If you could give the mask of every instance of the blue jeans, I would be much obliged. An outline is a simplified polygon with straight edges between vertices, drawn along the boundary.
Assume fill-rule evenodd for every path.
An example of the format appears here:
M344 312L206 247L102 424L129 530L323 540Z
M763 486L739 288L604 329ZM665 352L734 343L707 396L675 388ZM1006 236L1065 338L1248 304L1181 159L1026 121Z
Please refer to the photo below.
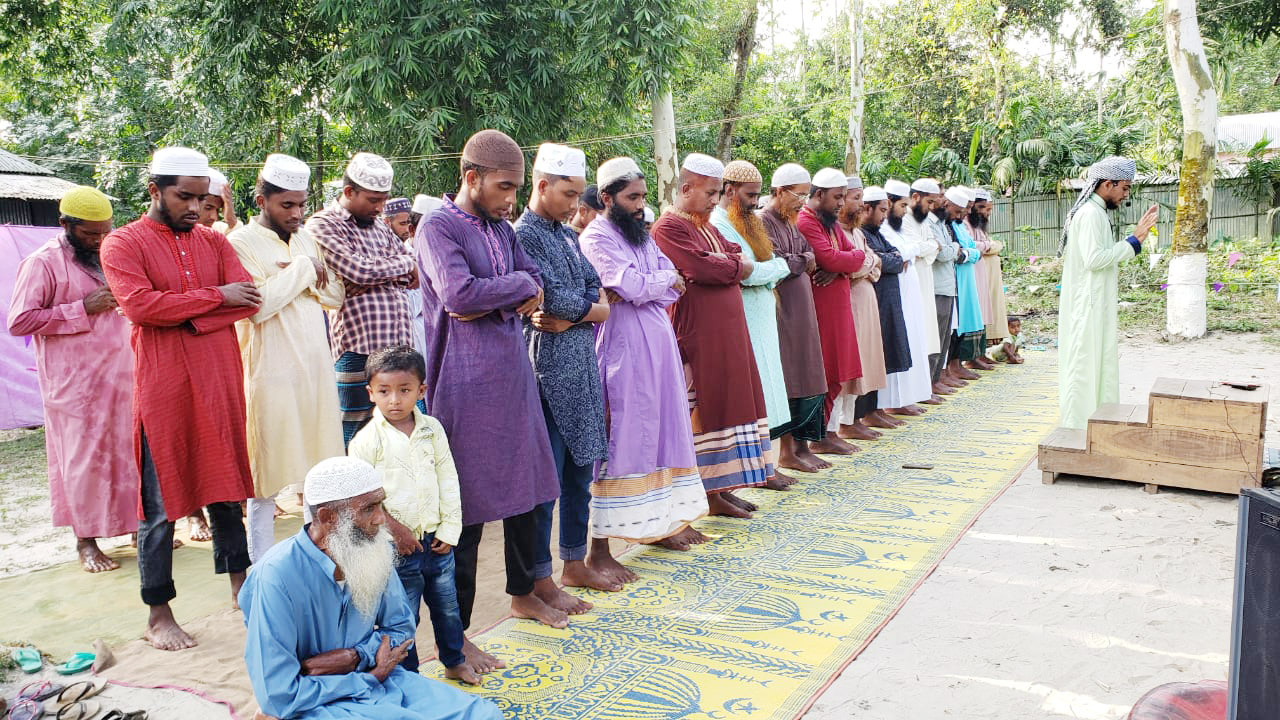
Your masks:
M429 549L435 534L430 532L421 539L423 550L398 559L396 568L413 611L415 626L419 624L421 603L426 601L440 660L445 667L453 667L464 663L463 646L464 636L455 583L455 561L452 549L442 556ZM401 666L412 672L418 672L419 661L415 642Z
M560 558L565 561L584 560L587 554L590 487L594 472L594 464L577 465L557 427L545 399L542 405L552 453L560 481ZM533 577L540 580L552 575L551 539L552 519L556 501L552 500L538 506L535 510L539 537Z

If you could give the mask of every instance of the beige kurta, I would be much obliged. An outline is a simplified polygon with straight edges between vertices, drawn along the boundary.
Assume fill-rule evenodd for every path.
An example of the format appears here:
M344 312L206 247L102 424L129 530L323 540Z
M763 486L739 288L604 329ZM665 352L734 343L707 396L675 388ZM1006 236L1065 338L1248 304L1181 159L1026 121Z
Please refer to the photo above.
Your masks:
M847 384L847 392L852 395L862 395L885 388L887 384L887 377L878 303L873 283L880 275L880 257L868 249L864 235L856 228L853 232L846 231L855 249L865 252L868 257L863 267L851 275L851 303L863 376Z
M1004 291L1000 253L1003 247L1002 242L988 236L983 232L984 239L979 245L983 253L978 265L982 272L978 289L980 296L987 340L997 340L1008 336L1006 299Z
M228 238L261 293L263 302L257 313L236 325L242 356L247 407L247 434L249 458L257 497L268 497L293 484L302 482L307 471L323 458L345 455L336 385L323 309L337 309L343 302L342 284L330 270L328 283L321 289L316 287L317 275L311 258L321 257L316 243L303 228L285 242L255 219L239 224Z

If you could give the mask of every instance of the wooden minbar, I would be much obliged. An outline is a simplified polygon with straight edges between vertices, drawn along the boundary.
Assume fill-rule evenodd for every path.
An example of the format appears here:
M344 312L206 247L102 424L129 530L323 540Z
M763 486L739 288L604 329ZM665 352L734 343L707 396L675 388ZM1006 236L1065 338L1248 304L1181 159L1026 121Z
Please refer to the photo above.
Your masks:
M1052 484L1060 474L1079 475L1143 483L1148 492L1156 493L1161 486L1186 488L1236 494L1244 487L1261 487L1268 390L1264 384L1248 390L1213 381L1157 378L1147 405L1105 404L1089 418L1085 431L1058 427L1039 446L1039 464L1045 484Z

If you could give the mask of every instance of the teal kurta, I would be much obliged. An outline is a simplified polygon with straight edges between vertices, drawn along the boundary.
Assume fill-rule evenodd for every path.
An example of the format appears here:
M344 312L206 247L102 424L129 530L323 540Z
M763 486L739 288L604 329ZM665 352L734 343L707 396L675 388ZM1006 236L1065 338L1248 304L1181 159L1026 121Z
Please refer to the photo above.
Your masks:
M711 213L711 222L723 236L741 247L743 256L755 264L753 271L742 283L742 296L751 344L762 386L770 428L776 428L790 421L790 412L778 341L776 299L773 288L790 273L785 259L776 256L766 262L759 262L749 245L733 226L725 209L718 207Z
M952 222L951 226L954 230L957 241L966 251L966 259L962 262L958 257L955 264L958 314L957 321L957 332L962 335L982 331L986 328L982 316L975 271L976 263L980 260L981 255L974 240L965 226L958 222Z
M1119 263L1135 256L1135 248L1125 241L1115 241L1103 200L1096 193L1073 216L1069 225L1064 257L1059 313L1059 394L1062 426L1083 430L1089 417L1101 404L1118 402L1118 342L1117 338L1118 276Z

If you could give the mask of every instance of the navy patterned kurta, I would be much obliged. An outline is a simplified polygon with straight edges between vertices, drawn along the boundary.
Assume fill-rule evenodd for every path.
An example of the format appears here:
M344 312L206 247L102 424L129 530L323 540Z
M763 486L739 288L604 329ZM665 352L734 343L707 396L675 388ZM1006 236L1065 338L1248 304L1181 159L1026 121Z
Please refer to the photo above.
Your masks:
M579 323L560 333L538 332L527 318L524 323L524 334L541 394L576 464L580 466L607 459L607 446L601 385L595 351L595 325L590 323ZM598 300L601 282L597 272L580 251L576 234L567 225L545 219L527 208L515 225L516 236L526 252L539 266L544 292L543 310L551 316L578 323Z

